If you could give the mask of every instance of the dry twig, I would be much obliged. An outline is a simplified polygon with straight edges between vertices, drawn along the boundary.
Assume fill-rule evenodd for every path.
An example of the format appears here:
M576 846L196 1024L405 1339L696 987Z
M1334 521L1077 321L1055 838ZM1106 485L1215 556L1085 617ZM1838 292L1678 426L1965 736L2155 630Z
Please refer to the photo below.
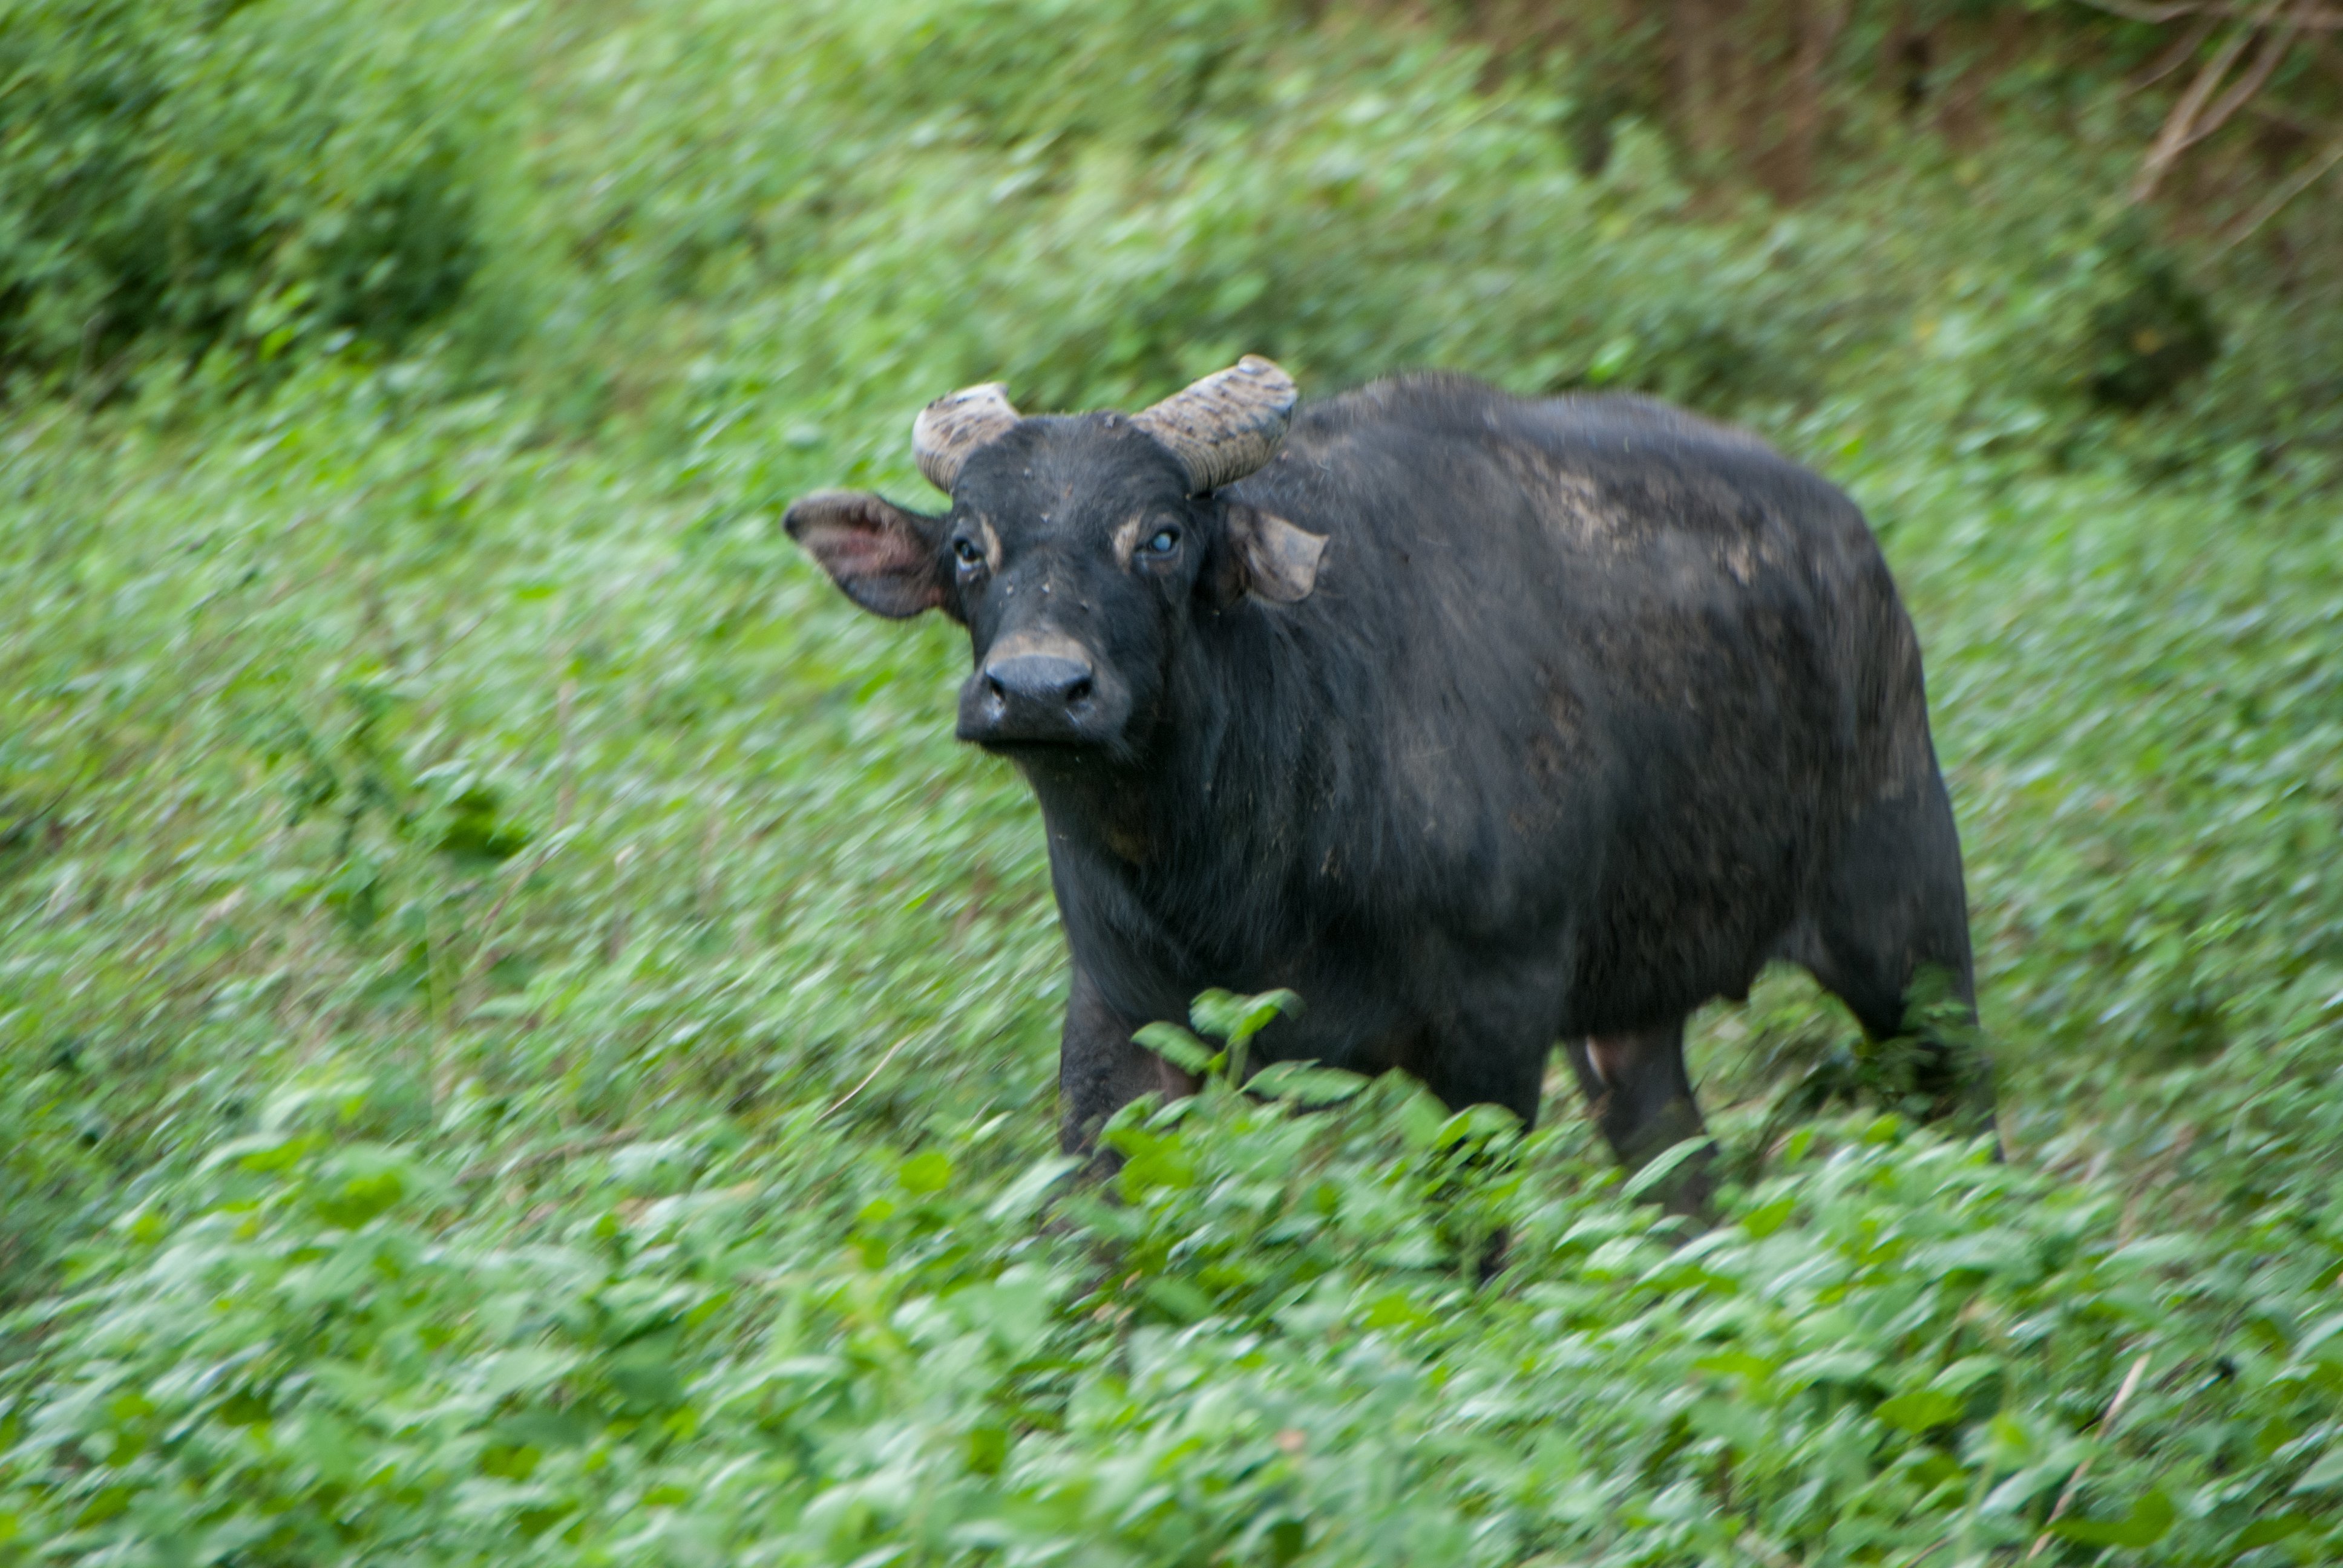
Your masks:
M860 1095L888 1064L910 1040L907 1035L889 1050L865 1077L843 1096L823 1110L814 1120L817 1124L835 1114Z
M2238 59L2283 1L2271 0L2258 16L2236 28L2177 101L2147 152L2130 194L2136 203L2152 197L2163 176L2187 145L2201 115Z
M2217 256L2227 253L2262 227L2281 209L2343 162L2343 137L2338 137L2325 154L2292 177L2242 222L2214 253Z
M2161 25L2190 16L2224 20L2254 20L2266 17L2267 10L2224 4L2179 3L2157 5L2135 4L2132 0L2077 0L2082 5L2124 19L2152 25ZM2304 30L2317 32L2343 32L2343 10L2323 11L2306 8L2295 24Z
M2090 1467L2087 1456L2069 1477L2044 1525L2023 1561L2029 1563L2046 1547L2052 1537L2051 1529L2070 1508ZM2125 1406L2149 1364L2150 1355L2143 1353L2135 1361L2099 1425L2101 1440L2110 1437Z
M2175 73L2192 58L2220 25L2221 18L2207 15L2202 17L2139 75L2124 82L2124 90L2127 93L2141 92Z
M2264 36L2259 52L2232 88L2208 108L2191 129L2181 148L2198 144L2215 133L2261 89L2284 58L2300 30L2291 20L2287 25Z

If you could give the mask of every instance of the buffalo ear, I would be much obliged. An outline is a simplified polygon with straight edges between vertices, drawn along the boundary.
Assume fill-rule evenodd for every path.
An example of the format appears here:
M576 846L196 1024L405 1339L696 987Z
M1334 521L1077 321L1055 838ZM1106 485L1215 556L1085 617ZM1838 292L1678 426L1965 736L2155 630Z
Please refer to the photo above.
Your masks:
M1222 604L1232 604L1243 594L1280 605L1299 602L1313 590L1328 537L1311 533L1277 516L1242 503L1233 503L1226 512L1226 554L1218 585Z
M789 506L783 519L785 530L815 558L850 598L868 610L890 618L905 618L948 603L946 580L939 558L940 520L912 513L870 493L830 490L806 496Z

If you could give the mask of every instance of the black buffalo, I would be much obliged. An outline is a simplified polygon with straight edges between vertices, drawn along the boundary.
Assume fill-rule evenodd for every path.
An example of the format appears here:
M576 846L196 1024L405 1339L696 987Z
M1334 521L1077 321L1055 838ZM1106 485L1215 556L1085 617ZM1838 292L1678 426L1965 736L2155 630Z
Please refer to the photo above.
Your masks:
M1062 1142L1088 1151L1102 1121L1138 1094L1186 1083L1131 1036L1209 987L1294 990L1308 1005L1260 1037L1258 1054L1367 1071L1404 1068L1452 1106L1490 1101L1534 1121L1551 1046L1560 1039L1610 1144L1630 1164L1703 1131L1680 1050L1686 1014L1712 997L1740 997L1769 960L1796 961L1842 999L1874 1039L1907 1036L1924 975L1936 973L1948 1006L1918 1031L1936 1109L1991 1125L1989 1076L1961 1020L1972 1017L1972 962L1957 837L1930 737L1916 635L1865 518L1845 495L1746 435L1631 397L1523 400L1455 376L1393 378L1293 413L1293 383L1269 361L1251 357L1137 416L1020 417L993 385L941 398L914 426L919 465L952 505L929 517L864 493L821 492L790 507L785 526L858 604L890 618L937 608L969 627L976 668L960 695L959 736L1012 759L1039 797L1072 970L1061 1057ZM1694 1169L1677 1198L1696 1205L1708 1178Z

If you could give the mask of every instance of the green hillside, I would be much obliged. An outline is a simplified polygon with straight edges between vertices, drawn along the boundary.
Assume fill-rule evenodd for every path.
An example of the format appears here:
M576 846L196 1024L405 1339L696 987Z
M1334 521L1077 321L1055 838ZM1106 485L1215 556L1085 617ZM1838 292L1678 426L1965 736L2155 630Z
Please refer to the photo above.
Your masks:
M2128 193L2185 81L2139 81L2175 31L2081 9L2006 26L1984 5L1932 22L1955 115L1875 72L1919 9L1843 8L1797 180L1660 94L1651 26L1544 35L1495 6L1313 7L1260 0L702 0L541 7L6 0L0 15L0 1563L1585 1564L2324 1563L2343 1557L2343 209L2311 146L2248 127L2193 153L2146 204ZM1725 1224L1690 1239L1610 1167L1557 1067L1539 1130L1443 1111L1399 1080L1140 1106L1112 1135L1131 1158L1111 1190L1054 1187L1056 1022L1066 986L1035 808L1011 771L950 738L965 641L857 613L779 531L794 495L857 483L924 507L909 422L939 392L996 377L1029 409L1141 405L1251 350L1277 357L1312 397L1413 366L1463 368L1520 391L1632 387L1751 425L1864 505L1912 605L1968 862L1983 1012L2002 1070L2006 1166L1900 1117L1845 1012L1786 973L1700 1020L1694 1066L1735 1175ZM2314 26L2269 74L2272 114L2330 114ZM1471 1264L1503 1224L1512 1264L1484 1289Z

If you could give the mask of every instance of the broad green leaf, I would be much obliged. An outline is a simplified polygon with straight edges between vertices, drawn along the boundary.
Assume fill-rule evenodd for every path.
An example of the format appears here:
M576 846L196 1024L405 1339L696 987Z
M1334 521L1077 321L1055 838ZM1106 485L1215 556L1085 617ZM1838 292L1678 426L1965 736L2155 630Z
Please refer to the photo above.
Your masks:
M1135 1031L1133 1038L1137 1043L1163 1057L1182 1070L1195 1076L1202 1076L1213 1070L1219 1057L1192 1034L1176 1025L1161 1022L1146 1024Z
M1623 1195L1632 1201L1639 1201L1659 1191L1674 1172L1686 1161L1712 1144L1705 1135L1681 1141L1654 1157L1626 1180L1622 1188Z
M1361 1075L1300 1062L1272 1062L1254 1074L1245 1087L1254 1093L1306 1106L1330 1106L1353 1098L1366 1087L1369 1081Z
M1883 1422L1916 1435L1956 1422L1967 1407L1964 1400L1933 1387L1908 1391L1881 1402L1873 1412Z
M2175 1509L2161 1489L2155 1487L2141 1496L2123 1517L2115 1521L2069 1516L2049 1526L2052 1533L2084 1545L2138 1549L2156 1543L2171 1529L2177 1517Z

